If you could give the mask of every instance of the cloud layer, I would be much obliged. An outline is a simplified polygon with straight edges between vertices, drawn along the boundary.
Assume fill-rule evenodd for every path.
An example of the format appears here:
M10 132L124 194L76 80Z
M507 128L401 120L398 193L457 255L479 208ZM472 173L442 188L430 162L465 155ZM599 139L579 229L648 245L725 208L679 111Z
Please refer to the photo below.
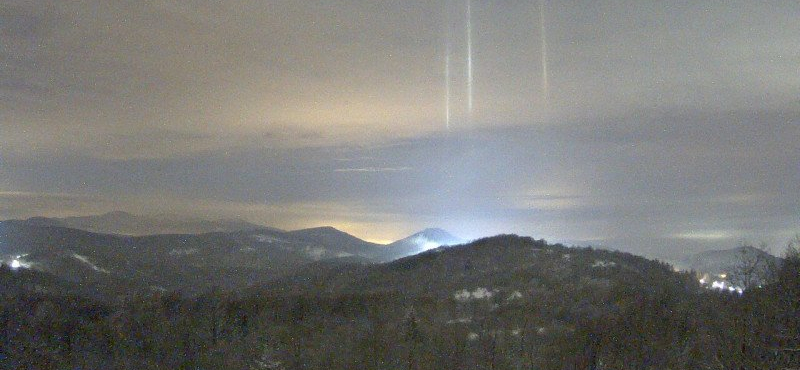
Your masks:
M330 223L375 240L388 240L426 225L440 225L466 237L498 232L515 232L584 243L600 243L653 254L689 248L726 247L742 238L778 240L798 230L800 126L800 73L799 3L590 1L548 2L547 24L550 97L546 106L541 89L539 8L526 2L484 1L472 5L475 112L466 117L464 3L457 1L418 2L366 1L311 2L289 1L169 1L93 2L7 1L0 6L0 216L60 215L118 209L236 215L286 228ZM445 131L444 64L447 38L451 44L452 130Z

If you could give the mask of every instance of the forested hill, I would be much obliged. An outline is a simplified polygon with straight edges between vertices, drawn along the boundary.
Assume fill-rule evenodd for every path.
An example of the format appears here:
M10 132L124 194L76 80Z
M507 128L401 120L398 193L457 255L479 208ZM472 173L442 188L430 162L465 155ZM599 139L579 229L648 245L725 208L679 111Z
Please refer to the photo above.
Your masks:
M410 296L446 297L458 290L478 288L513 290L531 290L538 286L548 289L563 286L580 285L594 287L601 290L626 284L665 285L683 290L698 290L696 279L686 274L676 274L669 265L627 253L587 248L572 248L558 244L552 245L540 240L512 235L501 235L475 241L469 244L435 249L385 264L355 267L351 266L332 268L325 273L318 271L304 271L289 278L270 284L268 290L276 291L306 292L310 294L352 294L362 292L376 293L397 291Z
M220 291L190 299L160 293L132 296L116 304L97 304L72 296L54 296L20 288L1 291L0 365L11 368L153 369L157 368L226 369L712 369L765 369L796 368L800 362L800 327L797 313L800 309L800 256L789 257L774 280L763 288L746 291L743 296L701 289L692 275L673 272L668 265L623 253L551 245L539 240L506 235L478 240L467 245L431 251L383 265L359 266L324 265L237 297ZM18 280L18 271L0 270L4 284Z

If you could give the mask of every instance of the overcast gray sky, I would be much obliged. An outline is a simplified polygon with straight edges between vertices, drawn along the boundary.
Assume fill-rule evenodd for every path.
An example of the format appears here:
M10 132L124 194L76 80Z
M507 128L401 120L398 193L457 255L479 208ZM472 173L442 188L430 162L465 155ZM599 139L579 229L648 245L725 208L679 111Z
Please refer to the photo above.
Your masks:
M473 1L471 6L473 111L468 113L466 0L411 1L0 1L0 218L73 215L111 211L191 213L208 217L236 216L285 229L329 224L370 240L390 241L426 226L440 226L466 238L508 232L584 244L606 245L658 257L688 250L732 247L741 239L781 243L800 230L800 8L798 1L547 1L544 6L548 94L543 87L541 1ZM450 130L446 130L445 63L449 43Z

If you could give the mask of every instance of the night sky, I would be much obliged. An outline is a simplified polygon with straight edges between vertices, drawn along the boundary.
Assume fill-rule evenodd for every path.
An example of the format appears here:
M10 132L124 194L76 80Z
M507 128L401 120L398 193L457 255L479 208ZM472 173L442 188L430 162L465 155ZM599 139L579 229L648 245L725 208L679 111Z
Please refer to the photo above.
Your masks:
M0 0L0 218L67 216L122 210L138 213L175 213L209 217L241 217L254 222L286 229L330 225L371 241L390 241L432 225L466 238L514 232L554 241L607 246L659 257L701 249L734 247L742 240L780 245L800 228L800 1L472 1L468 23L466 0L419 1L62 1Z

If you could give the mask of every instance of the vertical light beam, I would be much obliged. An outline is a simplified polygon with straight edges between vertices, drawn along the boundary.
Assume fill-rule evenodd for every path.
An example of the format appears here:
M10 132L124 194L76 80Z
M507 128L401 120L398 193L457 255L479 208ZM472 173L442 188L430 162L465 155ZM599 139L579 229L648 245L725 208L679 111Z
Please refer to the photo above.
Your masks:
M471 117L473 109L473 72L472 49L472 38L471 15L471 0L467 0L467 28L467 97L467 103L468 115Z
M451 78L450 62L451 52L451 25L449 13L449 0L445 0L444 5L444 16L445 38L445 63L444 67L445 109L445 118L446 128L449 132L450 127L451 113L451 90L450 86Z
M449 25L448 28L445 44L445 58L444 75L445 93L445 107L446 129L449 130L450 128L451 108L450 105L451 98L450 83L450 59L451 47L450 42Z
M546 108L549 104L549 82L548 69L547 46L547 42L545 18L545 5L546 0L539 0L539 13L541 45L541 57L542 79L542 92Z

